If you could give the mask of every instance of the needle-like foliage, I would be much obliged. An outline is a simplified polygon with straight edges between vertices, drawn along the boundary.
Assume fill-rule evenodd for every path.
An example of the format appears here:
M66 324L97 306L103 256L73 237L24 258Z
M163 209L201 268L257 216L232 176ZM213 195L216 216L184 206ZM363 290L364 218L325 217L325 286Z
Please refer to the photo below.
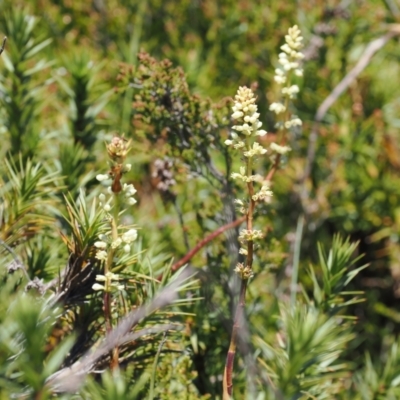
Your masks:
M114 1L1 0L0 9L0 398L55 399L219 400L400 399L399 356L400 239L400 152L398 144L400 75L398 61L399 11L394 1L376 2L273 2L164 0Z
M338 236L334 236L331 250L327 255L321 244L318 244L319 263L322 275L320 283L318 279L314 268L310 265L309 273L313 283L313 300L318 308L326 312L334 314L344 307L354 304L364 300L358 296L363 293L359 291L347 291L343 290L355 277L355 276L369 265L364 265L357 268L350 268L362 258L362 255L356 258L351 258L357 248L358 243L350 243L349 239L345 240Z
M3 118L3 125L7 129L9 137L9 146L5 147L13 155L17 158L19 153L25 158L33 156L38 148L42 128L38 122L43 103L43 95L44 85L43 72L52 64L43 58L38 60L38 54L52 42L51 38L39 38L34 34L37 26L37 19L20 8L12 6L1 13L1 23L9 40L7 45L9 50L1 56L7 71L0 75L0 96ZM40 73L43 78L37 78Z
M4 160L3 168L1 172L3 177L0 188L0 224L1 239L12 246L15 246L29 239L54 223L54 218L55 210L51 208L55 203L55 195L57 188L53 185L56 179L56 173L48 173L40 163L36 164L30 159L24 161L21 157L18 162L11 159Z

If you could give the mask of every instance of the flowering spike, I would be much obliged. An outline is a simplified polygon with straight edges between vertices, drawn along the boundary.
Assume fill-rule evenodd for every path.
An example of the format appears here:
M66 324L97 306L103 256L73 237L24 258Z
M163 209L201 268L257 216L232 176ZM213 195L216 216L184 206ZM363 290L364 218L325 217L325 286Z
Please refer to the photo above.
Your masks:
M265 181L263 177L253 173L255 156L263 156L267 151L261 144L256 141L257 136L264 136L267 131L260 129L262 124L259 120L260 115L257 110L256 99L252 90L246 87L239 87L234 102L232 118L235 124L232 128L231 137L225 141L225 145L230 146L242 153L242 165L238 172L233 172L230 178L243 182L248 196L245 202L237 199L235 201L240 211L246 214L247 228L241 230L238 238L241 245L239 253L247 258L245 263L238 263L234 271L239 277L241 281L240 294L240 300L237 306L225 367L223 382L223 398L231 398L232 394L233 359L236 351L238 337L240 333L242 316L248 282L253 275L253 264L255 247L254 242L264 237L262 231L253 228L253 219L256 203L260 201L268 201L273 194L270 188L269 183L278 166L281 155L290 151L290 147L271 143L270 150L275 154L273 164ZM292 75L301 76L300 60L304 57L299 51L302 47L302 37L297 26L293 26L285 37L286 42L281 48L279 59L280 67L275 70L275 81L282 86L281 93L283 100L271 104L270 110L280 117L278 129L287 129L301 125L301 120L296 116L290 116L288 109L289 100L295 97L299 91L299 87L291 83L290 79ZM261 183L261 189L257 192L255 182ZM280 134L281 143L285 143L286 138Z
M261 129L262 124L259 120L260 114L255 103L256 98L252 90L246 87L239 87L236 95L235 95L232 118L237 123L232 128L235 132L231 132L231 139L225 140L225 145L230 146L237 150L238 149L246 148L246 138L258 136L264 136L267 132ZM260 155L265 153L256 153Z

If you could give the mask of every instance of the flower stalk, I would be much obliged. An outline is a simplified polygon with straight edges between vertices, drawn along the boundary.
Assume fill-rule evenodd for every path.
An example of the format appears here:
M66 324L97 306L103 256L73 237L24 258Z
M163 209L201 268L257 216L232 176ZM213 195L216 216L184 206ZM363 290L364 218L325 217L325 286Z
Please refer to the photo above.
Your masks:
M279 61L280 67L276 69L275 81L282 86L281 91L282 102L272 103L270 108L278 117L276 126L279 130L278 140L279 144L271 143L269 150L271 157L272 165L266 177L254 174L255 164L258 158L265 155L267 151L257 140L257 136L264 136L267 132L261 129L262 124L259 120L260 115L257 111L256 99L251 89L240 86L234 100L232 119L237 123L232 129L231 138L225 141L225 144L242 153L242 159L243 163L238 172L232 173L231 178L243 182L245 186L246 200L236 199L235 203L239 206L239 211L246 216L246 229L241 230L238 238L241 245L239 253L245 256L245 262L237 264L235 271L240 280L240 286L239 297L234 317L230 343L227 355L223 380L223 400L230 400L233 392L233 368L237 345L244 321L246 296L248 284L253 275L253 266L255 242L263 237L262 231L254 229L254 215L257 203L266 200L273 195L269 185L280 164L281 157L290 151L290 147L286 146L288 132L301 125L301 120L296 116L291 114L289 108L290 102L299 91L298 85L291 85L291 76L294 74L301 77L302 73L299 63L303 55L298 51L302 46L302 39L298 27L294 26L285 37L286 43L281 47L282 51L279 55ZM260 189L256 188L261 185Z
M132 197L136 192L134 186L121 183L122 175L130 170L131 165L125 163L126 157L130 148L130 142L120 137L115 136L110 143L106 146L110 164L111 167L108 174L101 174L97 175L97 181L109 183L111 177L112 183L106 188L111 197L107 200L105 194L100 194L99 199L106 218L110 226L109 234L100 236L98 241L94 243L97 249L96 258L103 261L104 269L104 275L98 275L95 280L104 284L95 283L92 289L104 291L103 299L104 303L105 325L107 335L111 332L113 327L112 314L112 297L114 292L124 290L124 285L119 284L119 276L111 271L119 251L130 252L130 243L137 239L137 231L134 229L127 230L120 234L119 229L119 216L123 210L124 202L128 205L134 205L137 201ZM110 368L115 369L119 364L119 352L117 346L112 352Z
M230 399L233 387L232 379L234 359L239 335L243 322L246 294L248 282L252 275L254 242L262 237L262 232L253 228L253 218L256 202L272 195L267 184L263 184L260 190L256 192L254 183L263 181L261 176L253 174L254 164L256 158L268 152L256 140L257 136L264 136L267 131L260 129L262 124L259 120L259 114L255 102L256 98L251 90L245 87L240 87L235 97L232 118L237 121L238 125L233 126L232 139L227 140L225 144L241 151L243 155L244 165L240 167L239 173L232 173L231 178L244 182L247 189L247 201L236 200L240 210L246 217L246 228L240 232L239 239L241 246L240 253L246 256L245 263L238 263L235 270L240 279L240 288L239 299L235 314L230 343L227 355L223 383L224 399Z

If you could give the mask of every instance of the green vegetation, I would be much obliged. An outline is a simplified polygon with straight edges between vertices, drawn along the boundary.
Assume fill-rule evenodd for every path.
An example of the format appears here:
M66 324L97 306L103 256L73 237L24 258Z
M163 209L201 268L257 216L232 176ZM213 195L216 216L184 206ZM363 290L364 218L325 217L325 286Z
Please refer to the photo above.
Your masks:
M0 398L41 399L244 399L257 400L334 399L379 400L400 398L400 309L400 225L399 68L400 7L395 1L315 2L151 0L131 1L4 0L0 2L0 41L7 36L0 58Z

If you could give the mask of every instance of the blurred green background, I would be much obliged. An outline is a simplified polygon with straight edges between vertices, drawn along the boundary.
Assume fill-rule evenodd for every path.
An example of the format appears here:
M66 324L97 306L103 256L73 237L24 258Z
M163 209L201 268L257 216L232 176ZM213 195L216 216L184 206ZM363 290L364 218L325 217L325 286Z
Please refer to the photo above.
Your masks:
M180 0L107 1L39 0L35 1L1 0L0 5L0 35L9 36L1 61L0 153L2 160L7 153L33 159L60 171L60 185L75 195L83 184L89 189L94 186L94 176L102 171L105 159L103 144L113 131L133 139L131 180L139 190L140 203L135 212L135 222L142 227L145 245L158 249L166 257L180 258L203 237L225 221L217 218L223 206L216 187L207 186L204 179L180 179L178 175L194 173L186 160L175 170L177 183L172 198L159 194L152 178L152 164L158 157L173 156L169 148L148 140L146 128L136 123L135 84L126 84L123 74L138 63L137 54L143 50L159 61L166 58L185 72L191 93L215 103L234 95L239 85L252 85L256 90L261 118L270 136L274 137L274 115L267 110L279 91L273 81L279 48L289 27L297 23L304 36L304 77L298 80L300 91L293 110L303 121L302 131L291 139L292 152L284 168L275 175L273 203L260 211L260 223L268 228L268 237L259 255L253 291L249 295L255 307L274 308L271 292L283 298L288 295L299 216L305 217L298 274L306 290L312 286L304 268L317 260L316 243L330 244L335 232L359 242L358 253L366 256L359 262L371 264L352 283L352 289L365 291L365 302L352 306L351 313L358 320L355 328L358 334L348 351L355 364L362 365L364 352L369 351L376 360L397 337L400 329L400 143L400 39L395 35L373 55L366 67L325 114L318 130L314 157L309 158L310 136L317 109L358 62L371 41L400 27L400 3L395 0L318 1ZM218 303L229 320L231 304L222 291L209 286L205 295L210 301L209 317L198 316L193 325L192 345L195 350L199 383L206 393L216 394L218 390L207 378L221 372L229 333L225 331L216 339L212 334L222 317L213 307ZM226 266L215 274L216 286L229 285L229 262L225 258L221 238L191 261L197 267L216 268L222 263ZM267 330L272 321L259 314L253 322ZM311 171L307 177L303 172L311 161ZM17 50L29 44L31 51ZM148 127L154 122L149 116Z

